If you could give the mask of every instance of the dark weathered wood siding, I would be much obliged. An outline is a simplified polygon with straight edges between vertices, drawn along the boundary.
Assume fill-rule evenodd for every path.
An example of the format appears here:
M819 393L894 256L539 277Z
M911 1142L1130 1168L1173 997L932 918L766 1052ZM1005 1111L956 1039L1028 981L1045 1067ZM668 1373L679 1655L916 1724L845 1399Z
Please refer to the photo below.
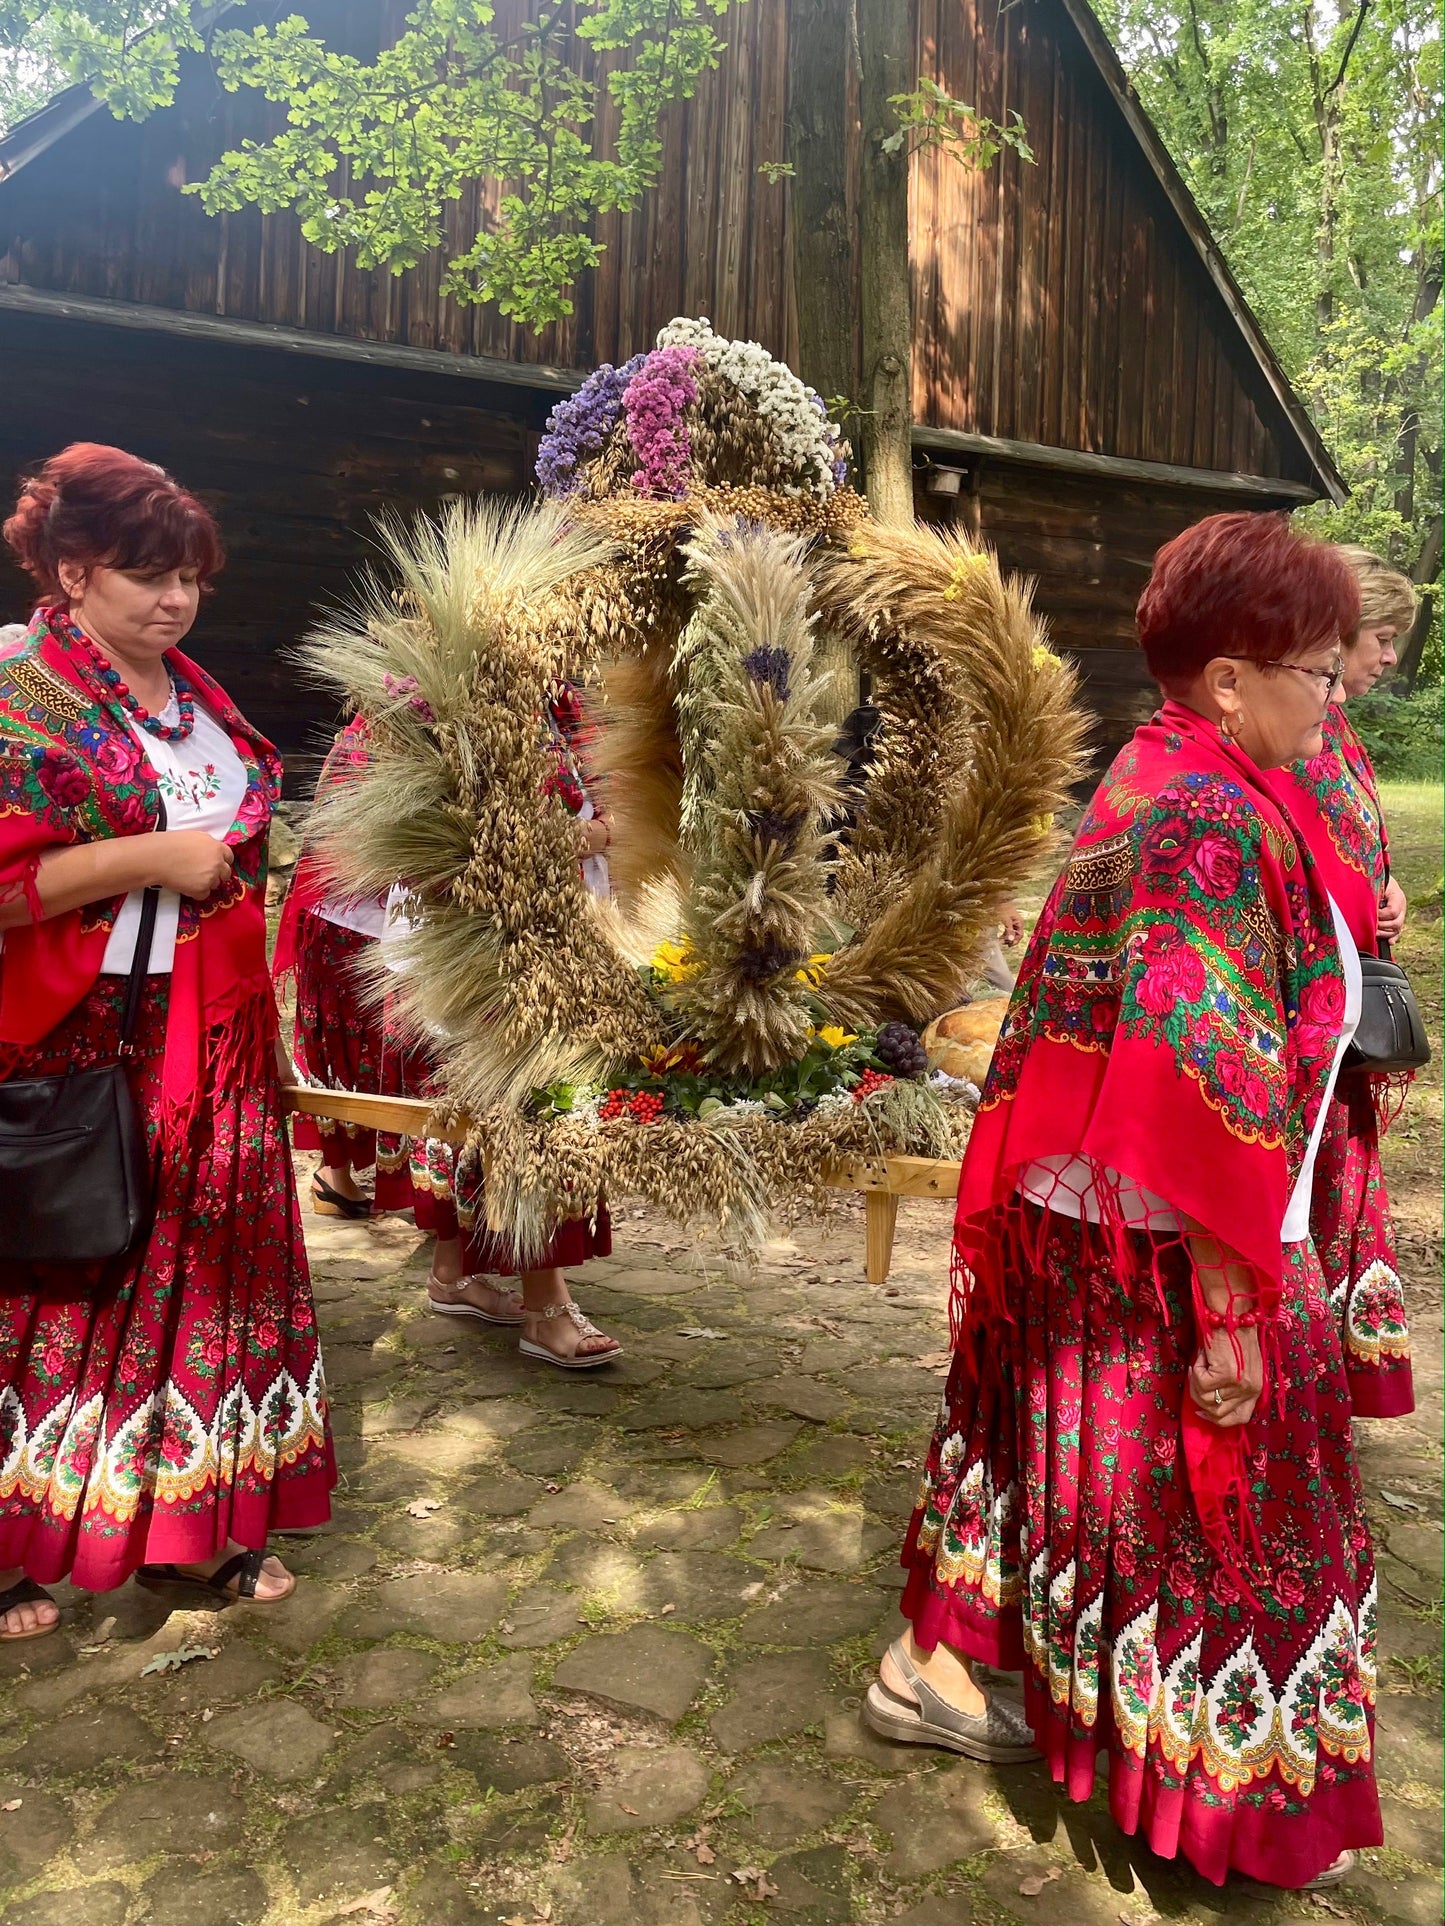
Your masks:
M345 602L363 565L376 559L375 517L437 508L448 495L525 491L546 399L478 383L168 338L0 311L0 367L7 375L0 419L0 469L9 501L15 476L75 439L116 443L167 467L201 494L220 521L229 560L201 611L191 646L288 757L288 789L302 788L329 705L300 680L289 654L318 609ZM0 623L26 618L34 597L29 582L0 550Z
M971 172L941 151L919 155L914 167L915 411L920 423L1178 465L1308 480L1307 465L1274 397L1059 0L915 0L920 69L996 120L1021 113L1037 162L1005 152L988 172ZM695 98L669 115L662 182L637 211L599 218L604 263L580 283L571 319L533 336L495 312L442 297L438 257L397 278L307 245L293 217L245 212L211 220L180 186L203 176L222 149L266 130L276 112L253 94L223 95L200 62L191 63L178 105L136 128L97 114L0 190L0 278L41 288L455 352L583 368L637 352L674 313L707 314L721 331L752 337L796 360L788 183L770 184L759 166L787 159L788 0L749 0L725 17L726 52ZM476 232L485 195L475 188L453 207L448 228L464 240ZM360 0L340 10L355 35L377 19L376 5ZM502 15L529 0L501 0Z
M575 315L534 337L489 309L442 297L440 256L397 278L310 247L293 218L247 211L213 221L181 187L277 112L253 95L224 95L202 62L188 62L178 104L136 127L96 111L0 186L0 284L139 307L129 328L0 310L0 487L72 438L113 440L161 461L216 502L232 562L204 616L197 646L290 753L305 745L318 708L283 659L316 604L336 599L368 552L373 514L433 507L446 493L525 488L537 432L558 390L461 379L453 356L580 371L637 352L674 313L701 314L796 361L790 189L758 171L788 157L789 0L748 0L725 17L726 53L693 100L669 115L661 184L636 211L599 220L605 260L577 286ZM968 470L957 505L920 495L930 517L962 513L1009 567L1033 576L1056 642L1079 657L1107 746L1151 699L1133 638L1133 607L1157 546L1230 495L1116 474L1083 477L1028 464L1030 445L1307 484L1311 460L1132 132L1064 0L913 0L921 70L994 119L1021 114L1036 163L1008 154L977 175L941 153L921 155L914 165L915 414L924 428L1008 440L1015 456L935 450ZM152 327L151 309L299 330L303 341L387 343L438 356L434 371L366 366L218 340L181 342ZM342 23L360 53L402 0L312 0L317 24ZM466 242L485 213L481 188L450 210L450 232ZM24 612L25 584L0 562L0 620ZM504 22L534 0L498 0ZM837 296L857 309L848 275ZM857 129L848 138L856 191Z

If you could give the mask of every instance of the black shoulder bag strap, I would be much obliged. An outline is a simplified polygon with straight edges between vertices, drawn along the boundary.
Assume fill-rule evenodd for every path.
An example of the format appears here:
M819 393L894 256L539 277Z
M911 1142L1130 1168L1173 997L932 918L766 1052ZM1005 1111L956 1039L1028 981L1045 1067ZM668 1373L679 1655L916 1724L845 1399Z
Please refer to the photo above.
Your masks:
M142 900L137 939L129 974L120 1035L120 1053L123 1057L129 1050L140 1007L145 981L150 969L153 940L160 890L159 886L150 886L145 889ZM159 814L156 833L163 833L168 825L164 799L158 798Z

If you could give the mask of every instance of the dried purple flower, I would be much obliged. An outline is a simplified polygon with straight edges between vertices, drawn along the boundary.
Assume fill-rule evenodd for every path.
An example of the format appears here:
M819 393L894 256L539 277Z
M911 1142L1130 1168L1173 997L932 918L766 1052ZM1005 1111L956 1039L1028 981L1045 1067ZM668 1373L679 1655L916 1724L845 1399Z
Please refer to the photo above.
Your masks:
M799 814L765 809L747 812L746 821L750 832L764 844L775 844L785 851L793 847L805 819Z
M752 945L741 949L738 956L737 973L744 982L759 983L770 980L785 971L794 969L802 959L802 953L785 947L775 935L768 934Z
M599 453L622 413L624 391L645 360L640 354L619 368L607 363L598 368L574 395L556 404L549 414L546 434L540 446L535 473L545 493L553 497L569 495L580 485L582 468Z
M411 675L395 676L389 671L383 674L383 687L385 694L396 700L405 700L409 708L425 723L432 724L436 719L435 712L426 698L417 693L420 686L416 677Z
M754 684L770 686L780 700L787 700L790 688L790 657L784 648L766 644L751 651L743 657L742 666L745 673Z

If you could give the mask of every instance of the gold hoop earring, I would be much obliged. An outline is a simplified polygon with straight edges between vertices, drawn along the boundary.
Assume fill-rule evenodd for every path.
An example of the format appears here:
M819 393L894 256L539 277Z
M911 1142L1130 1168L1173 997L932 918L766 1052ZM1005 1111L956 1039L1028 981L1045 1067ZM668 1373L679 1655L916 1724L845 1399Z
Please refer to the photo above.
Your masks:
M1227 746L1237 741L1243 722L1242 714L1231 717L1227 712L1219 718L1218 729L1221 739Z

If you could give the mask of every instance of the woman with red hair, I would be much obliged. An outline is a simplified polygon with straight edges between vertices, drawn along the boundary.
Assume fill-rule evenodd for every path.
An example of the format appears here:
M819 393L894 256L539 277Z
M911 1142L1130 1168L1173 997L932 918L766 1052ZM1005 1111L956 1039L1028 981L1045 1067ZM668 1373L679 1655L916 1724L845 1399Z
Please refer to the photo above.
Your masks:
M1390 873L1388 843L1377 781L1369 754L1345 713L1348 699L1368 693L1395 660L1394 640L1415 618L1413 585L1370 550L1342 545L1337 552L1356 576L1361 596L1361 620L1345 646L1343 682L1326 715L1320 752L1270 774L1270 789L1308 843L1325 885L1341 907L1359 953L1375 955L1380 941L1399 938L1406 912L1406 897ZM1380 1123L1397 1096L1390 1081L1350 1067L1342 1074L1333 1097L1316 1164L1311 1233L1339 1319L1355 1415L1378 1418L1405 1415L1414 1409L1409 1331L1397 1261L1395 1234L1380 1156Z
M1113 1814L1123 1829L1221 1884L1232 1871L1287 1888L1334 1883L1382 1832L1373 1774L1374 1576L1338 1328L1308 1235L1312 1168L1344 1045L1359 1018L1359 965L1343 919L1267 782L1265 772L1314 753L1360 604L1353 578L1333 550L1293 532L1283 517L1236 514L1206 519L1161 550L1138 609L1140 639L1165 702L1118 756L1094 796L1028 948L965 1156L955 1224L954 1362L903 1553L907 1631L890 1649L865 1704L868 1723L886 1736L1000 1762L1042 1756L1069 1798L1088 1799L1103 1750ZM1021 1708L979 1681L978 1663L1025 1672Z
M40 1079L121 1060L149 1151L154 1189L150 1226L136 1249L97 1268L0 1264L0 1640L49 1632L59 1616L42 1584L67 1576L86 1590L107 1591L131 1576L269 1601L288 1596L295 1582L265 1547L272 1530L323 1523L335 1477L316 1325L281 1101L275 1010L265 956L266 835L281 776L276 752L181 647L224 554L211 514L159 468L113 447L75 443L26 482L3 533L43 597L22 650L0 663L0 1080ZM154 919L135 1029L121 1050L122 1011L151 890Z

